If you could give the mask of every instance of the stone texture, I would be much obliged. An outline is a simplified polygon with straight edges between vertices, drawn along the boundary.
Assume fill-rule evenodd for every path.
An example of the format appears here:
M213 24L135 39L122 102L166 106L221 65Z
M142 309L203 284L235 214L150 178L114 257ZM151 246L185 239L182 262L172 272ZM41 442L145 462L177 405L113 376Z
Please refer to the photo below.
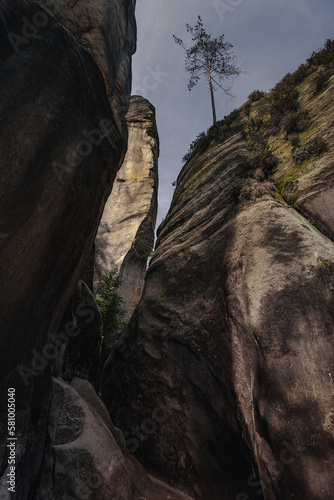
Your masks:
M59 379L53 379L53 386L48 429L48 445L44 458L43 471L40 484L34 497L39 500L66 498L84 498L88 500L140 500L144 498L148 500L191 500L189 497L153 479L149 478L138 462L127 452L121 432L112 425L108 412L90 384L86 381L74 377L71 385Z
M78 44L69 32L59 25L51 15L38 4L27 0L2 1L0 9L0 74L2 91L0 98L1 122L0 145L1 154L0 175L1 205L0 248L1 296L0 413L0 497L9 498L7 479L7 388L14 387L16 391L16 484L15 497L21 500L70 498L152 500L189 500L188 496L148 476L139 463L130 456L125 447L121 432L112 425L106 409L88 381L72 377L76 375L90 379L97 389L98 374L99 318L90 292L82 282L77 285L89 257L103 208L124 154L127 135L120 125L122 109L118 107L115 118L108 99L101 73L89 52ZM122 26L113 15L112 50L114 69L120 65L110 102L118 101L120 94L126 103L130 80L124 64L131 56L131 44L124 44ZM22 18L32 22L36 18L49 20L33 37L8 39L8 33L20 35L34 24L22 28ZM126 19L130 27L133 20L132 2L112 2L118 13L119 22ZM60 348L61 353L54 368L73 381L71 386L60 379L52 379L51 374L54 358ZM59 342L62 328L70 338L65 352ZM88 329L86 324L93 314L92 328ZM59 325L68 304L63 324ZM80 327L80 336L73 336ZM122 73L125 79L122 87Z
M75 289L91 250L105 202L108 197L126 147L126 135L121 135L106 92L103 77L90 52L82 47L40 4L27 0L4 0L0 7L0 73L1 85L0 106L1 120L0 143L0 201L1 215L0 272L1 278L0 403L0 458L1 492L5 489L7 459L5 446L7 435L7 387L15 387L17 406L17 482L16 497L22 499L33 498L33 493L40 470L46 435L47 415L50 399L52 354L44 345L51 343L46 334L56 332L67 305ZM113 31L114 45L115 71L124 58L129 60L133 46L122 44L122 26ZM130 2L117 2L118 10L123 12L119 19L133 19ZM121 90L119 81L113 88L126 96L130 81ZM42 11L44 22L39 29L33 23L35 18L40 25ZM101 134L108 134L102 141Z
M146 418L152 418L157 398L165 403L169 415L158 431L147 435L142 431L135 454L149 472L201 500L245 500L259 498L267 500L329 500L334 497L334 445L333 418L334 246L331 240L276 194L263 194L254 202L236 202L232 188L244 182L244 162L248 155L240 129L247 123L246 113L242 112L233 125L231 137L220 144L214 143L187 163L180 174L170 211L159 229L157 247L147 273L144 293L127 329L105 367L102 392L114 423L132 436ZM316 163L322 165L317 190L330 196L331 182L323 173L330 165L330 156L324 156ZM317 210L328 229L333 223L331 213L320 194L317 198ZM287 163L283 155L275 176L283 176ZM301 171L300 183L307 173L306 169ZM333 142L328 155L333 154Z
M123 282L119 292L123 296L128 318L130 317L140 298L143 288L146 269L146 261L145 254L153 248L157 206L158 168L159 142L155 119L155 108L145 99L138 96L132 96L127 117L129 136L128 150L122 166L117 175L112 192L106 204L96 240L96 254L95 281L112 270L116 266L120 271Z
M318 135L329 143L329 150L319 158L313 158L301 168L295 165L291 151L292 147L290 143L286 141L286 132L282 131L270 139L271 146L275 154L281 161L277 170L274 175L274 179L278 183L286 181L293 181L295 186L294 197L294 206L299 211L332 240L334 239L334 205L332 201L334 197L334 130L332 126L334 109L333 97L334 87L334 76L329 80L327 88L319 94L314 94L315 81L317 77L317 72L311 75L299 86L301 109L309 113L310 121L309 126L299 135L303 145ZM270 95L252 105L252 116L265 117L270 108Z
M107 93L114 112L116 121L121 133L126 136L126 128L125 115L129 105L129 98L131 91L131 55L136 51L136 23L134 15L136 0L82 0L78 1L68 0L40 0L53 13L59 22L65 26L74 36L78 41L90 50L104 77Z
M59 353L53 365L53 375L58 376L67 381L71 381L75 377L79 377L88 381L93 385L98 393L100 389L101 364L102 321L100 312L92 293L86 284L80 280L68 306L64 316L58 329L58 334L55 338L54 342L59 344Z

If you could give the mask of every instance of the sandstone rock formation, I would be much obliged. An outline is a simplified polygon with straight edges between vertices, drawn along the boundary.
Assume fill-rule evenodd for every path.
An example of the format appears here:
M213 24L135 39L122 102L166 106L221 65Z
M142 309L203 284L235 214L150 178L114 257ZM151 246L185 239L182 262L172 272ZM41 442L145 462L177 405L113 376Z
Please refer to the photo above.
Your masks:
M150 477L125 448L123 434L112 425L106 409L90 383L99 388L100 317L90 290L79 280L91 251L104 206L126 149L127 132L124 127L126 104L129 99L131 53L135 45L134 32L133 2L125 0L110 2L79 2L96 10L100 28L105 15L105 36L112 38L106 52L109 66L109 100L102 75L91 54L79 44L43 6L29 0L5 0L0 7L0 74L2 89L0 100L2 126L0 136L1 161L0 165L1 215L0 231L1 317L0 364L0 498L51 500L68 499L189 500L188 496ZM9 436L7 401L9 388L16 405L15 429ZM52 378L52 370L72 381L71 385L60 378ZM14 484L12 494L8 489L10 479Z
M1 161L0 170L1 239L0 247L1 301L0 311L1 325L0 356L1 402L0 459L1 491L7 491L7 389L13 387L16 392L16 434L18 445L16 451L16 497L22 499L33 498L40 471L45 444L48 412L51 392L51 368L57 345L54 340L60 320L75 289L91 250L103 209L126 148L126 135L120 133L119 120L111 108L101 73L89 51L80 46L69 32L62 27L44 7L29 0L4 0L0 7L0 72L1 86L0 107L2 124L0 138ZM124 94L124 103L131 84L129 64L134 44L128 41L131 31L124 32L122 21L126 19L126 27L134 26L132 2L113 2L120 15L111 19L113 23L121 22L112 33L110 65L112 78L112 99ZM122 89L121 73L126 81ZM125 113L125 109L120 107L118 113Z
M74 378L71 384L66 383L59 379L53 379L53 386L49 420L48 437L41 480L35 498L42 500L68 498L95 500L99 498L111 500L140 500L144 498L148 500L192 500L187 496L168 486L149 478L138 462L131 457L125 446L122 433L112 425L108 412L91 385L85 380Z
M136 0L82 0L78 1L68 0L40 0L54 14L59 22L67 28L80 43L90 50L104 77L107 93L111 103L118 128L124 136L127 132L125 118L129 103L129 98L131 91L131 56L136 50L136 22L133 14Z
M286 133L282 129L278 136L271 137L271 145L275 154L281 161L274 177L278 186L285 186L289 183L293 185L293 197L294 207L303 214L306 218L310 219L315 226L332 240L334 240L334 206L332 202L334 198L334 175L332 166L334 159L333 147L334 141L334 131L330 125L334 111L333 95L334 89L334 77L331 77L326 88L322 93L314 93L315 84L321 68L316 73L311 75L297 87L300 93L299 102L302 110L309 115L309 123L305 130L300 133L300 139L305 143L319 136L329 144L329 150L319 157L314 157L301 168L294 163L291 151L291 145L286 139ZM252 116L257 119L269 113L270 107L270 95L268 95L252 105Z
M147 253L153 248L157 206L158 170L159 142L155 119L155 109L147 100L139 96L132 96L127 117L129 136L128 150L122 166L117 175L112 192L106 204L96 240L96 255L95 280L108 273L115 267L119 268L123 282L120 289L120 293L124 300L124 305L128 317L130 317L142 294L146 269Z
M58 376L67 381L71 381L75 377L79 377L90 382L98 393L100 392L101 366L101 356L102 324L100 312L92 293L86 284L80 280L78 284L75 292L66 310L58 329L58 334L54 341L58 344L58 354L53 366L53 375Z
M299 82L300 99L309 121L299 136L305 147L320 136L328 142L321 152L296 165L285 121L281 130L260 132L271 112L269 96L239 109L232 124L218 124L214 140L188 162L180 175L170 211L160 229L157 251L148 270L145 290L127 329L110 358L104 372L103 394L116 428L98 394L100 382L100 317L89 288L79 281L92 249L104 207L114 184L116 211L111 215L109 197L104 233L113 217L113 234L123 237L111 254L130 287L122 291L131 311L137 301L145 267L144 254L152 247L155 222L158 144L153 107L143 98L133 97L129 115L131 144L127 159L118 173L127 145L126 113L131 83L131 55L135 46L134 0L43 1L44 6L31 0L2 0L0 8L0 152L0 266L1 288L0 323L0 497L9 499L8 478L14 474L15 497L24 500L94 499L109 500L253 500L330 500L334 499L333 340L334 245L332 100L334 80L331 76L322 92L314 92L315 70ZM262 161L281 159L270 179L264 170L248 174L263 141ZM8 429L8 391L16 405L14 432ZM104 257L111 246L109 236L103 248ZM246 138L251 127L255 131L252 141ZM7 458L14 456L14 473Z
M270 138L271 147L280 160L274 178L279 186L293 174L296 182L294 206L288 205L270 180L248 190L248 198L238 202L235 194L244 185L249 151L245 146L245 130L252 118L267 117L270 105L268 97L240 111L224 142L214 141L201 153L194 156L184 167L179 177L171 208L159 231L156 250L147 273L144 293L125 334L118 344L104 371L103 394L114 423L119 426L136 445L132 449L147 470L200 500L246 500L260 498L267 500L329 500L334 497L333 356L334 311L333 304L334 278L333 209L332 201L333 178L332 162L334 142L331 120L333 77L325 94L315 95L306 89L313 82L311 77L300 86L301 100L310 107L311 121L302 138L304 142L319 133L319 123L329 145L329 152L298 167L293 163L291 149L284 131ZM157 399L165 403L169 416L156 432L147 432L144 422L152 417Z

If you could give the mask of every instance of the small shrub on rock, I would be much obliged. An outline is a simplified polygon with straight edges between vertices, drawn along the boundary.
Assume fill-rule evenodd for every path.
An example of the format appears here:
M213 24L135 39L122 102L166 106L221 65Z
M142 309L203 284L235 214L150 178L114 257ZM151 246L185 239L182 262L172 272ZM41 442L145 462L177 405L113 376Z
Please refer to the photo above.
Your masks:
M265 181L266 176L262 169L260 168L256 168L253 173L253 177L256 181L261 182Z
M236 201L249 201L252 199L253 195L253 189L249 180L244 184L238 184L233 186L231 192L232 196L235 200Z
M239 199L241 201L250 201L252 198L253 192L253 188L250 186L244 185L246 186L243 186L240 192Z
M296 132L288 136L288 140L289 139L291 143L294 148L302 146L301 145L301 143L299 134Z
M282 116L286 114L287 112L296 111L299 109L299 101L298 103L299 92L295 89L296 84L293 76L289 72L272 90L272 98L271 115L278 114Z
M316 94L322 92L326 87L328 83L330 76L331 76L329 71L320 70L315 79L315 84L314 91Z
M297 189L298 181L290 180L284 182L282 186L278 189L280 194L285 200L289 205L293 205L295 201L296 197L296 193L295 195Z
M278 164L278 159L274 156L268 143L267 133L264 130L264 123L262 119L251 119L246 131L248 140L245 147L251 152L248 162L248 169L255 171L260 170L263 172L265 177L273 171Z
M244 184L236 185L233 188L233 194L235 199L242 202L249 201L254 201L262 196L274 193L277 189L275 183L271 180L267 180L263 182L260 182L253 178L249 178Z
M334 62L334 40L327 39L324 45L324 48L317 51L315 51L311 54L310 58L307 59L307 63L309 66L313 66L317 67L322 66L328 66Z
M301 132L306 129L309 123L310 118L309 117L309 113L306 111L299 111L297 112L293 112L288 114L283 120L283 126L286 131L288 136L295 133Z
M121 278L116 267L110 273L101 278L96 289L96 301L101 312L103 329L103 344L106 349L110 351L118 339L123 330L125 329L126 323L124 319L126 313L123 307L124 302L118 292L121 284Z
M293 153L293 158L295 162L295 164L299 165L300 164L311 156L308 148L307 145L297 147Z
M260 198L261 196L274 193L277 189L275 184L272 180L268 180L260 183L256 183L254 186L254 197L256 198Z
M246 127L246 132L251 135L255 132L259 132L263 130L264 126L264 120L261 118L250 118L249 124L247 128Z
M293 80L295 85L299 85L311 72L310 68L307 64L303 64L299 66L299 67L292 75Z
M289 205L293 205L296 199L296 195L295 195L297 188L297 182L290 181L285 184L285 193L284 197L286 201Z
M239 200L239 198L241 191L243 187L243 185L241 184L237 184L232 187L231 192L232 198L237 201Z
M248 116L249 116L251 107L251 102L249 101L247 101L244 106L244 109L247 115Z
M265 176L269 175L276 168L278 164L278 160L273 154L269 146L265 146L267 147L253 151L249 159L249 165L251 170L255 170L260 169L264 172Z
M274 124L275 122L275 120L273 120L270 124L268 129L267 132L267 137L274 136L278 134L279 134L280 130L281 130L279 126Z
M324 46L324 48L326 52L330 52L334 50L334 39L326 39Z
M185 163L189 160L196 154L205 151L212 141L217 140L221 142L227 138L230 134L230 128L234 121L239 115L239 110L233 110L230 115L226 117L222 120L218 121L207 130L207 132L201 132L191 144L187 152L181 160Z
M251 102L255 102L260 100L265 94L265 92L258 90L254 90L248 97L248 98Z
M314 156L318 157L328 150L328 145L326 141L322 138L317 136L311 140L304 145L295 149L293 156L294 160L296 164L300 164L304 161Z
M324 139L319 136L316 136L315 138L310 141L310 147L313 155L319 156L328 151L328 143Z
M182 160L185 164L194 154L200 150L206 136L205 132L201 132L201 133L197 135L196 139L192 142L189 148L189 149L182 159Z

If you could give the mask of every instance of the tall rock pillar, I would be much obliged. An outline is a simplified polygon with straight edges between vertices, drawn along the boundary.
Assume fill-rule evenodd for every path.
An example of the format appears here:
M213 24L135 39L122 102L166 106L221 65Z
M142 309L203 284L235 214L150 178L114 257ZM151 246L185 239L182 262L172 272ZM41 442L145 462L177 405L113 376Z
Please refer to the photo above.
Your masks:
M155 109L147 100L139 96L132 96L130 102L130 106L127 116L128 132L129 136L128 149L124 162L116 177L112 192L106 204L96 239L96 253L95 280L110 272L115 267L119 269L123 281L120 292L124 300L127 315L131 316L141 296L144 284L148 252L153 248L157 208L158 169L159 141L155 118Z

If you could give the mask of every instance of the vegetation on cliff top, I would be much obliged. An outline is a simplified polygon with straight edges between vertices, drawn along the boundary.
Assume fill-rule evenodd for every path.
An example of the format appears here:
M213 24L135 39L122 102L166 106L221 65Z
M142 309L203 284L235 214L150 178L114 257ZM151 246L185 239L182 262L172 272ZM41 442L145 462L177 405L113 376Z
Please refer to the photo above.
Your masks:
M190 74L188 89L191 90L198 82L203 74L208 82L210 92L213 118L213 125L217 122L214 96L214 92L219 88L230 96L230 86L223 85L224 80L229 79L234 76L238 76L241 73L236 64L236 59L231 51L233 45L225 41L223 34L218 38L211 39L211 35L205 31L201 17L198 15L198 21L194 28L186 23L187 32L191 33L194 45L188 49L182 40L173 35L174 41L184 49L186 54L185 61L185 68Z
M265 193L276 191L289 203L294 203L294 195L297 185L295 176L289 175L284 182L279 181L274 184L273 175L278 166L279 162L274 153L272 148L287 141L286 149L291 151L290 155L292 164L299 168L306 162L318 157L327 151L328 145L325 139L319 135L305 133L310 128L310 117L309 110L305 109L300 98L301 85L309 76L313 75L311 82L310 98L317 95L325 90L331 77L334 73L334 40L326 40L324 48L312 53L309 59L293 73L289 73L267 94L259 90L255 90L250 94L249 99L241 108L197 136L182 161L187 162L197 154L202 154L212 143L221 144L234 133L241 131L246 142L246 148L249 152L248 160L244 164L245 182L232 187L232 196L239 200L250 200L256 198L256 193L260 195Z
M192 158L195 154L204 152L209 145L210 145L212 141L217 141L222 142L230 136L236 131L231 129L231 126L236 119L240 114L240 110L234 110L231 114L218 121L213 125L205 132L201 132L191 144L188 151L184 156L182 160L185 163Z

